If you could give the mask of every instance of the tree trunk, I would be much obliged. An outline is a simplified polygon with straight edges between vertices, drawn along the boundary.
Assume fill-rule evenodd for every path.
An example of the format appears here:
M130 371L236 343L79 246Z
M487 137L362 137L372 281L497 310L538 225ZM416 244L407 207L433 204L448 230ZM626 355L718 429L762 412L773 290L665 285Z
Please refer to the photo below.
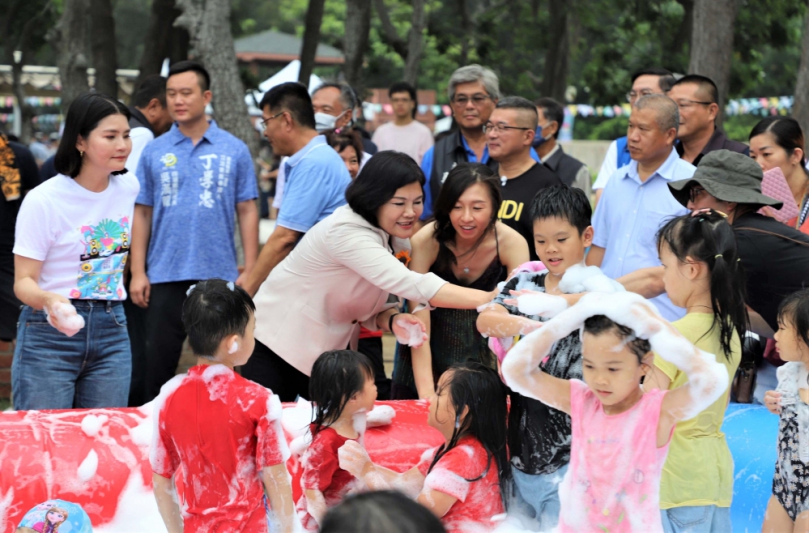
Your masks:
M738 11L738 0L694 0L692 35L690 52L689 73L705 75L713 79L717 86L719 94L719 108L723 110L728 97L733 49L733 32L734 24ZM724 110L717 118L717 125L721 125L724 115Z
M99 92L110 96L114 98L118 98L118 85L116 76L117 62L115 28L111 0L90 0L91 28L91 43L93 63L95 70L95 83L94 88Z
M12 62L12 91L19 105L21 113L21 120L20 141L24 144L29 144L33 135L33 124L32 120L35 115L33 107L26 103L24 86L21 81L22 73L22 68L25 63L25 55L24 53L20 63Z
M805 16L801 50L801 59L797 78L792 111L792 115L799 123L804 132L809 132L809 10L808 8ZM809 149L809 136L805 136L805 154Z
M565 103L565 94L567 86L567 81L569 58L569 27L568 23L569 9L568 0L549 0L550 32L550 44L545 57L545 65L541 91L542 95L549 97L563 104Z
M345 63L343 70L347 82L354 88L361 99L364 94L364 81L363 72L364 54L367 49L371 19L371 0L346 0L346 9L345 35L343 43L343 51L345 55Z
M409 32L406 62L404 73L404 80L415 87L417 85L420 62L422 55L424 37L423 32L426 23L425 0L411 0L412 10L411 27Z
M325 0L309 0L305 21L305 26L300 58L301 63L298 80L308 87L310 77L314 67L317 49L320 37L320 28L324 11Z
M213 105L218 126L239 138L247 144L254 158L257 157L259 144L257 132L250 123L244 98L245 92L240 78L232 35L230 29L230 0L177 0L177 6L184 12L174 23L188 30L193 57L204 64L211 75L211 90L214 96Z
M140 62L138 78L135 83L135 87L139 86L143 79L151 75L159 74L165 58L170 57L173 62L187 58L187 31L183 28L174 28L174 23L181 12L175 5L175 0L152 0L149 30L144 40L144 49ZM183 53L178 53L175 58L176 41L179 35L183 35L186 42Z
M472 34L471 21L466 0L458 0L458 6L461 23L462 34L461 51L459 61L459 66L463 66L467 65L470 46L470 41Z
M398 34L396 28L391 21L384 0L374 0L374 7L377 13L382 31L380 35L381 39L399 55L403 58L406 58L408 53L407 43Z
M62 108L65 113L73 99L89 89L87 75L88 61L87 40L89 11L89 0L63 0L63 12L54 32L54 46L57 51L57 63L60 75Z

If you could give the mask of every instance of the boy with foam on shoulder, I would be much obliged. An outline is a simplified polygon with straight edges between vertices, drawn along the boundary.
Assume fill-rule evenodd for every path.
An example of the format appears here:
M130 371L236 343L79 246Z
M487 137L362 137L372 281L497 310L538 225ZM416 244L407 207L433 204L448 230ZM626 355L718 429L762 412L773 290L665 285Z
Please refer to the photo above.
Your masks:
M233 368L247 362L254 349L255 307L251 298L241 287L219 279L210 279L191 287L183 307L182 319L198 363L184 375L177 376L164 385L154 407L155 427L150 457L155 497L162 517L169 533L196 531L259 532L275 531L292 532L298 529L289 477L285 463L290 454L280 425L281 407L279 399L269 390L238 375ZM175 493L174 475L181 467L183 472L182 512Z
M592 211L589 201L581 190L564 186L554 186L544 190L534 198L531 207L536 251L546 270L539 271L521 271L508 280L496 299L480 313L476 324L480 333L496 339L508 349L517 338L540 327L547 318L521 313L513 299L515 295L531 292L543 292L560 295L564 292L581 292L582 284L592 289L600 271L583 267L585 251L592 243L594 231L590 223ZM524 397L512 391L508 427L508 444L511 455L515 501L522 511L539 522L539 531L549 530L557 525L560 509L558 487L570 462L571 424L569 416L534 399ZM550 355L540 366L545 373L564 379L582 379L582 354L579 333L575 332L560 340ZM579 296L569 296L569 303L574 303Z

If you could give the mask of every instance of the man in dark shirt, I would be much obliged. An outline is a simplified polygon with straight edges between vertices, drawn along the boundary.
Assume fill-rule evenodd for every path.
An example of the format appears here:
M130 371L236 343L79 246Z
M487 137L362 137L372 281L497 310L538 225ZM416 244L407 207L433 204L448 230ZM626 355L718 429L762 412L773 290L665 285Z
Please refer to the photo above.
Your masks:
M537 110L533 103L522 97L507 97L499 101L484 126L489 154L499 164L498 171L501 178L501 192L503 200L498 216L500 220L520 233L529 245L531 260L538 260L534 247L533 226L530 211L531 201L538 192L553 185L564 185L559 177L552 171L532 158L531 151L538 120Z
M41 183L36 161L30 150L22 144L9 141L5 135L0 132L0 185L2 192L0 199L0 340L9 341L16 337L16 324L21 304L14 294L14 256L12 252L15 239L16 219L25 194Z
M728 139L722 131L717 128L715 122L720 110L718 103L718 91L714 82L708 77L691 74L683 77L674 83L667 95L679 105L680 125L678 131L678 140L675 146L681 158L697 167L703 156L715 150L724 149L749 156L749 147L742 143Z

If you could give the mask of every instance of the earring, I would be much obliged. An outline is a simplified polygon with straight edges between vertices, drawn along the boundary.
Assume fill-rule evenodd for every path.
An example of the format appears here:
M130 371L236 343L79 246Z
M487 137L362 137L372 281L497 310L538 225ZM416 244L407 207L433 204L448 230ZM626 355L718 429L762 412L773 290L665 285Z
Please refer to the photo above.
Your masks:
M80 158L83 158L84 152L81 150L79 150Z

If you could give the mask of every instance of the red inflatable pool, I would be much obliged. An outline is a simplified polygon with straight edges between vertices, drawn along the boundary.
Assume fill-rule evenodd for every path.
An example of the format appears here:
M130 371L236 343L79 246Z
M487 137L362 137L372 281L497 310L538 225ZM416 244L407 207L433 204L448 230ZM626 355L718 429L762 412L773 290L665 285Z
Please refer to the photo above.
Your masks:
M57 498L78 503L88 513L96 533L151 532L165 531L151 492L151 471L148 454L153 428L150 405L139 409L110 409L12 412L0 413L0 533L12 533L26 512L44 500ZM442 435L427 425L427 404L419 401L378 402L393 408L397 413L391 425L369 429L365 436L365 444L373 461L398 471L404 471L417 463L423 451L443 442ZM296 499L300 496L298 460L293 456L288 463ZM286 434L287 440L292 440L292 434Z

